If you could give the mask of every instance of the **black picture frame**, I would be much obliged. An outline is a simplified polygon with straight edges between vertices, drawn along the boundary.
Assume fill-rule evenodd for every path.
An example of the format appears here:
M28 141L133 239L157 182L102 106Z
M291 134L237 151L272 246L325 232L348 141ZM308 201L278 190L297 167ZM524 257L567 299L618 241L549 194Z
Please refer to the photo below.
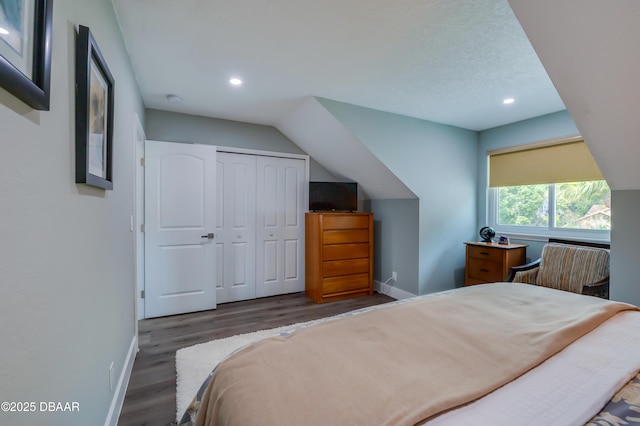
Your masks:
M33 33L31 39L33 40L31 61L32 65L32 75L30 79L4 56L0 55L0 86L33 109L48 111L50 107L51 46L52 42L52 28L53 0L34 0Z
M81 183L109 190L113 190L112 164L113 160L114 94L114 79L95 40L88 27L80 25L77 36L76 45L76 183Z

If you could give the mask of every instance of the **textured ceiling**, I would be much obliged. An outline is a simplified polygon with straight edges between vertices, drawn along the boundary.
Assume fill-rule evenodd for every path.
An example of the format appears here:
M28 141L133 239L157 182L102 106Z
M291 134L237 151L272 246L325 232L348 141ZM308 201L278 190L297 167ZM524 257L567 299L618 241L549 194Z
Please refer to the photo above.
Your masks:
M308 96L316 96L474 130L481 130L565 109L562 102L506 0L179 0L113 0L146 107L270 125L276 124ZM246 83L240 87L230 87L228 78L239 75ZM166 100L167 93L183 97L183 103L173 104ZM515 104L506 106L501 103L506 96L516 98Z

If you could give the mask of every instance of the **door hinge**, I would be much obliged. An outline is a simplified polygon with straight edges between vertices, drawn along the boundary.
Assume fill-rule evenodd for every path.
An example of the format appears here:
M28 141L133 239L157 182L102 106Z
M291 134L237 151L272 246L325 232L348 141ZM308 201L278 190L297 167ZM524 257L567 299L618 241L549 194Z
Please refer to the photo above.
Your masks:
M145 165L145 160L146 159L142 158L140 160L140 164L143 168Z
M146 225L142 224L140 226L140 232L144 233L145 231L145 226Z
M145 297L145 290L142 290L140 296L143 300Z

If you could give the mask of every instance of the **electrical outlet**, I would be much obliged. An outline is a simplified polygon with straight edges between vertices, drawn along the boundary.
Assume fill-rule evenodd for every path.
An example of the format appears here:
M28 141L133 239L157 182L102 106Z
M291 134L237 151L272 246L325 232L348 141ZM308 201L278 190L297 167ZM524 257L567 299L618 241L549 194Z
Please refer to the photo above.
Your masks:
M109 390L112 391L113 391L114 378L114 362L112 362L109 367Z
M397 273L398 272L394 271L392 273L392 279L394 282L397 281Z

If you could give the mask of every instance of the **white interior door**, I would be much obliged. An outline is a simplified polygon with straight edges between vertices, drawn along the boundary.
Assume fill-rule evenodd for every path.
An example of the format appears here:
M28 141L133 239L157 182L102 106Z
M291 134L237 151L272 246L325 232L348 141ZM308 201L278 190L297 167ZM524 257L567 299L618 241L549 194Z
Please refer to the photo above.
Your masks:
M212 146L146 141L145 146L145 312L147 318L211 309L216 308L215 273L215 245L213 240L215 224L216 158L216 148Z
M304 215L306 204L305 190L306 184L305 161L300 159L260 156L257 160L257 207L258 215L257 219L256 288L256 296L260 297L304 291Z
M216 282L217 302L222 303L256 298L255 276L256 230L256 156L244 154L217 152L217 218L216 231L217 277Z

